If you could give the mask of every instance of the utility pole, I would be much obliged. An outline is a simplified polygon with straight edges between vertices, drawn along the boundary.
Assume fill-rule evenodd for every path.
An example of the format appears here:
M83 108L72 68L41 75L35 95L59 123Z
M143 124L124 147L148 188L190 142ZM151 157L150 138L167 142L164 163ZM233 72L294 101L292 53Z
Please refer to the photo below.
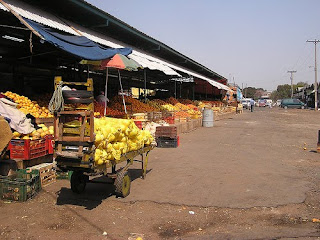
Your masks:
M308 40L305 42L310 42L314 43L315 49L315 64L314 68L315 72L315 82L314 86L315 96L315 111L319 110L318 109L318 103L317 105L318 97L318 91L317 74L317 44L318 42L319 44L320 40Z
M291 100L293 97L293 73L296 73L298 71L292 70L290 71L288 71L286 72L291 74L290 78L291 80Z
M247 98L247 85L246 83L245 92L245 98Z

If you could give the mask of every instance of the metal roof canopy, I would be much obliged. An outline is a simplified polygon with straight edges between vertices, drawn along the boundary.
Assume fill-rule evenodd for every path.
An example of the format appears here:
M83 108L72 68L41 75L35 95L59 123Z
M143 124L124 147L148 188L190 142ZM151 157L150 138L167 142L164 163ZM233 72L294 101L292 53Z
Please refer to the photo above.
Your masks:
M87 28L93 29L98 32L116 39L121 39L121 41L143 50L157 57L174 62L180 66L191 70L214 80L227 79L197 62L173 49L165 44L149 36L98 8L82 0L61 0L49 1L27 0L21 0L27 3L37 6L47 11L71 21Z
M47 14L47 9L43 9L44 11L35 8L31 5L26 4L22 4L21 1L11 0L6 0L9 4L11 3L10 7L14 8L14 11L18 11L18 13L25 17L60 30L76 35L82 35L86 36L90 39L99 43L106 46L118 48L119 47L124 47L122 42L109 38L110 33L98 33L87 28L82 25L74 23L67 22L54 14ZM137 60L145 59L149 69L154 70L159 70L163 72L167 75L180 75L172 69L180 71L182 73L204 80L208 81L211 85L216 87L220 89L228 90L230 89L226 86L211 79L226 81L227 80L219 75L215 75L215 77L210 79L202 73L201 74L189 69L191 67L178 66L175 62L175 64L162 60L147 53L144 53L140 51L134 50L132 56L133 59L139 58ZM127 36L120 39L123 40L132 39ZM78 1L76 0L67 0L66 3L71 2ZM7 9L1 7L2 11ZM63 9L68 9L65 5ZM133 29L142 34L142 33L135 29ZM91 5L86 3L88 5L92 7ZM119 22L124 23L119 20ZM79 2L83 2L82 0ZM108 15L110 14L104 13ZM175 52L179 54L181 53Z

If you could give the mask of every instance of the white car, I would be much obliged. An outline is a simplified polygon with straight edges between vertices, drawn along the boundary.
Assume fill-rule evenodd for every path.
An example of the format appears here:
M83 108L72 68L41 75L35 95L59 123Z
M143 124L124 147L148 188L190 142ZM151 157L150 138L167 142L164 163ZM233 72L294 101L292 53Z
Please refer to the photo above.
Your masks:
M245 107L247 109L250 103L250 101L246 100L241 100L241 103L244 109Z
M280 106L282 101L283 100L279 99L276 101L276 105L279 106Z

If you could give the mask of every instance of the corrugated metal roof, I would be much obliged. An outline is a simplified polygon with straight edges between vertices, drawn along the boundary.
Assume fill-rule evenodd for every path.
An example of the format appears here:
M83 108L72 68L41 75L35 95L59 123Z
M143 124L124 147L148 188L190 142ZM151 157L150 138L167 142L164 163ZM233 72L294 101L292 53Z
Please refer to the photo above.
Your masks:
M0 9L5 11L9 11L7 8L0 3Z
M167 75L170 75L181 76L180 74L175 71L171 68L165 65L161 64L160 63L151 61L146 58L139 56L139 53L138 56L135 50L133 53L129 55L129 59L130 58L140 63L144 68L148 68L152 70L159 70L163 72Z
M21 16L50 27L75 35L80 35L69 26L61 20L53 15L49 13L45 12L30 5L28 5L22 2L14 0L6 0L5 3L7 3L12 10L19 14ZM2 7L4 7L3 4ZM3 9L4 10L7 8Z
M207 81L212 85L220 89L230 90L230 88L222 84L212 80L204 76L176 65L142 52L133 48L133 52L129 57L135 60L143 66L148 68L152 70L158 70L163 72L168 75L174 75L181 76L176 70L184 73L201 79ZM45 12L30 5L14 0L6 0L6 2L13 11L24 17L44 25L69 33L75 35L80 35L74 29L60 19L49 13ZM79 31L82 35L92 40L93 41L108 47L115 48L120 48L125 46L122 42L116 43L117 41L113 39L110 39L104 35L99 34L81 26L74 25L73 27ZM0 8L5 11L9 10L0 3Z

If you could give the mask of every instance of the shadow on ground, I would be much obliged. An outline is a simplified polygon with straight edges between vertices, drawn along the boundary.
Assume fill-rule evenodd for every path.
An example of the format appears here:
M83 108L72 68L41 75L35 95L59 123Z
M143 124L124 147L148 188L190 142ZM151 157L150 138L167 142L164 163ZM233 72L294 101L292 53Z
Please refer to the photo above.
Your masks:
M108 178L104 176L100 176L93 179L88 183L87 183L85 191L83 193L79 194L72 192L71 188L62 187L60 191L57 192L58 197L57 198L57 205L71 205L82 206L86 208L87 210L91 210L95 208L101 204L103 200L107 199L114 195L115 189L113 184L113 180ZM129 169L128 172L131 179L131 182L141 177L141 169ZM147 175L148 174L152 169L147 170Z

